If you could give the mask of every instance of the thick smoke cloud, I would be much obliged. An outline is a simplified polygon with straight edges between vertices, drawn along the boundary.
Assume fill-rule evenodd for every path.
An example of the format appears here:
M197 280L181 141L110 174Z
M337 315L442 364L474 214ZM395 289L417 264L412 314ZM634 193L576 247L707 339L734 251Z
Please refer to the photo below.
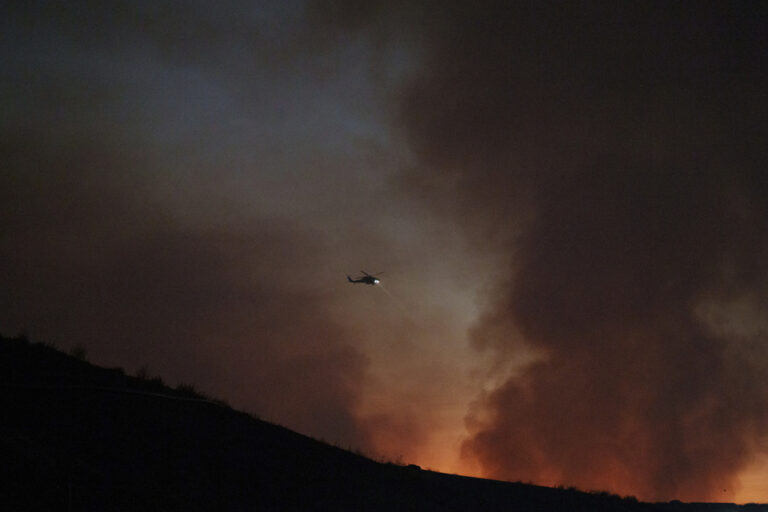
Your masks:
M187 382L291 428L354 447L419 452L439 420L431 401L460 410L469 384L458 376L472 358L447 341L469 301L445 299L489 275L495 285L480 299L485 309L470 333L478 361L491 353L495 373L466 416L469 435L462 452L489 476L612 490L645 498L726 499L768 427L766 403L768 273L766 147L765 5L743 2L727 5L559 3L556 8L505 2L315 2L86 2L73 6L43 1L8 4L0 18L0 102L0 331L86 348L92 360L133 370L145 365L171 382ZM333 285L362 260L386 272L405 307L379 302L374 294L339 295ZM400 182L417 206L383 193L384 168L402 160L394 149L402 134L412 156ZM457 226L483 255L460 261L454 237L427 233L450 229ZM375 394L366 388L374 356L381 370ZM395 120L400 133L387 135L384 122ZM401 321L404 308L415 320Z
M520 351L534 351L540 358L479 398L466 419L471 434L462 449L467 457L476 458L487 476L634 494L646 499L724 499L734 492L736 474L748 461L755 442L768 432L765 332L754 315L733 316L731 305L745 300L754 312L765 305L768 282L768 193L766 138L765 8L761 5L561 4L556 8L497 2L443 8L425 28L423 61L403 93L402 121L419 165L404 177L406 186L447 212L452 211L481 249L507 255L489 306L472 332L475 345L512 361Z

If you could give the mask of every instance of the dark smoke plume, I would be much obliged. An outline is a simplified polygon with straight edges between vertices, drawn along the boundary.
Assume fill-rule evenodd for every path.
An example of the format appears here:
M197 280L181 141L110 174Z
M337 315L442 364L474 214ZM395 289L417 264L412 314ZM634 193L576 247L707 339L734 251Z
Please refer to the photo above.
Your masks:
M462 448L466 456L477 458L487 476L636 494L646 499L723 499L723 488L733 493L736 473L746 465L757 441L768 432L767 333L759 316L732 307L739 302L753 313L768 304L768 246L767 109L765 8L756 4L564 4L546 8L534 3L483 2L443 8L424 29L424 59L403 94L403 125L421 167L405 176L407 186L446 211L457 211L465 228L482 248L508 255L492 302L472 333L476 345L511 360L526 347L540 355L538 362L515 374L478 400L467 419L471 435Z

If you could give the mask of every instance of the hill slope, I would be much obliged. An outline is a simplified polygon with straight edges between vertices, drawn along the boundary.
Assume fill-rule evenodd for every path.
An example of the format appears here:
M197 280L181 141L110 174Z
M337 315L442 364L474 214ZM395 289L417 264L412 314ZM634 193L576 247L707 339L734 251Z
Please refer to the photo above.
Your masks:
M191 392L169 389L160 382L126 376L119 370L101 368L42 345L19 339L0 338L0 389L2 417L0 421L0 510L393 510L721 510L722 506L671 504L651 505L612 496L449 475L377 462L262 421ZM754 507L728 506L727 510L758 510Z

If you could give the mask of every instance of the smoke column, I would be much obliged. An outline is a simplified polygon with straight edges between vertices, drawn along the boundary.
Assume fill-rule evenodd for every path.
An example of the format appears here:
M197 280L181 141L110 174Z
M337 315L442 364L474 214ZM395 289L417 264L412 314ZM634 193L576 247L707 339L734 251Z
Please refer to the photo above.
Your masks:
M556 9L495 2L440 8L423 32L424 58L402 95L402 124L418 164L403 174L404 187L458 221L481 250L497 252L504 262L484 314L471 332L476 348L496 353L500 369L524 353L537 353L537 362L503 376L499 385L480 396L466 417L470 435L463 446L464 456L477 461L489 477L608 490L647 499L727 499L736 489L735 477L768 431L765 374L768 364L765 323L758 314L768 303L768 179L766 175L766 96L764 6L743 3L722 8L660 4L599 5L563 4Z

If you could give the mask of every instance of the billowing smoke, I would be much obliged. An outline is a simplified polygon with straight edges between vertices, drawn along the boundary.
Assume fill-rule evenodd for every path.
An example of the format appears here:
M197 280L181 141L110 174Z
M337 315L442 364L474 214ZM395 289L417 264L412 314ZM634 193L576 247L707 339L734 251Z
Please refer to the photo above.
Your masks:
M499 385L479 397L466 418L470 433L462 451L478 461L487 476L634 494L646 499L724 499L734 491L736 473L747 463L755 443L768 432L768 387L764 377L768 364L768 334L758 312L768 303L768 206L766 94L764 6L741 4L718 8L663 4L561 4L557 8L483 1L440 10L425 26L423 60L403 94L403 123L419 167L405 175L407 187L454 215L481 249L506 255L484 315L472 331L474 344L511 364L523 353L536 355L536 362L508 374Z
M436 314L417 330L392 320L371 295L341 296L332 283L358 268L399 275L393 266L357 267L385 253L402 279L434 271L433 282L494 280L471 336L475 348L497 360L488 385L469 410L463 453L491 477L604 489L645 498L726 499L734 490L736 477L767 432L768 234L766 6L755 1L724 5L559 3L556 7L516 2L316 2L103 2L63 7L51 2L12 3L0 17L0 95L3 106L0 139L0 330L69 346L83 344L94 361L134 369L144 365L173 383L187 381L291 428L360 448L422 444L433 418L420 404L428 393L441 400L459 385L457 347L425 349L426 341L448 338L448 315ZM424 249L441 216L499 266L452 273L455 244ZM390 368L400 394L379 396L386 410L360 413L371 353ZM401 199L381 194L382 160L402 161L393 149L404 138L411 158L400 182L418 208L402 208ZM439 302L437 287L414 286L408 304ZM390 120L401 133L385 133Z

